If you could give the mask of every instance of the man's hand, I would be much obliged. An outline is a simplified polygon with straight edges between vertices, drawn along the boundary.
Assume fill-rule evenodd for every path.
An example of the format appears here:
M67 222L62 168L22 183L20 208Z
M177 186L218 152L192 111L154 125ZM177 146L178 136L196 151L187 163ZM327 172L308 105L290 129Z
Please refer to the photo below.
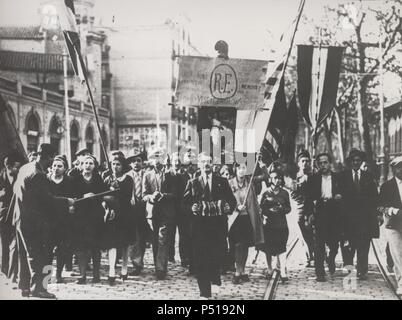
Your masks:
M230 205L227 203L225 203L223 210L225 214L229 214L230 212Z
M240 205L238 205L237 208L238 211L242 211L246 209L246 206L242 204Z
M192 206L191 210L193 211L191 212L199 212L200 210L201 209L199 204L198 203L194 203Z
M342 199L342 195L340 194L335 194L334 199L337 200L341 200Z

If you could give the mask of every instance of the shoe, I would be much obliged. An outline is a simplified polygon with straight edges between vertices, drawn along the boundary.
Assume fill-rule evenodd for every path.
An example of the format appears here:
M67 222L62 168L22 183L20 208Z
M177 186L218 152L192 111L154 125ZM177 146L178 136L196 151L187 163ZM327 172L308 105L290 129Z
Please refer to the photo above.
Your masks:
M336 267L335 262L329 262L328 265L329 272L332 276L335 272L336 270Z
M99 276L97 277L93 277L92 282L92 283L96 284L94 283L100 283L101 281Z
M46 291L34 291L32 294L33 298L34 297L45 299L56 299L56 296L53 294Z
M114 286L115 284L115 278L117 277L110 277L109 275L108 280L108 282L110 286Z
M366 274L358 273L357 276L358 279L361 280L367 280L368 278Z
M181 261L181 266L185 268L189 267L190 264L188 260L184 259Z
M273 272L271 273L267 273L265 277L267 280L271 280L273 276Z
M238 276L235 275L232 280L232 283L235 284L240 284L241 282L241 277L240 275Z
M198 300L209 300L209 298L208 297L200 296Z
M64 284L65 282L65 280L61 277L57 277L56 282L58 284Z
M174 257L171 258L170 259L169 257L168 262L173 263L175 263L176 262Z
M244 274L240 275L241 280L244 282L249 282L250 280L249 276L247 274Z
M282 277L284 276L280 276L280 279L282 283L283 284L288 281L289 281L289 278L286 276Z
M30 290L22 290L21 292L21 296L24 297L29 297L30 295Z
M141 269L134 269L130 274L130 276L139 276L141 272Z
M326 279L324 275L319 275L321 276L317 276L316 279L317 282L326 282Z
M388 265L387 266L387 271L390 273L394 273L394 268Z
M76 283L79 284L86 284L86 278L79 278Z
M122 281L123 279L123 282L128 279L128 274L122 275L121 273L120 278Z
M166 276L166 273L162 272L156 272L156 279L159 280L165 280Z

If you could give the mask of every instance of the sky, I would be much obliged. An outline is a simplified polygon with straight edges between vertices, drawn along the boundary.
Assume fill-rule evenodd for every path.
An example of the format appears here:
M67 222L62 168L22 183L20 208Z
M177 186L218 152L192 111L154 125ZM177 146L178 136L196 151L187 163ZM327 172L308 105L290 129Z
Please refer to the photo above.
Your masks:
M213 48L217 40L225 40L229 45L229 56L235 58L268 59L270 50L269 46L277 40L281 34L289 25L292 20L296 15L300 0L196 0L91 0L95 3L94 12L97 21L101 21L103 25L115 27L125 27L138 25L161 24L168 18L174 18L182 12L191 19L190 32L191 40L201 52L213 56L217 54ZM0 25L31 25L40 23L39 9L40 5L45 0L0 0ZM306 0L304 13L309 16L320 16L324 4L331 2L330 0Z

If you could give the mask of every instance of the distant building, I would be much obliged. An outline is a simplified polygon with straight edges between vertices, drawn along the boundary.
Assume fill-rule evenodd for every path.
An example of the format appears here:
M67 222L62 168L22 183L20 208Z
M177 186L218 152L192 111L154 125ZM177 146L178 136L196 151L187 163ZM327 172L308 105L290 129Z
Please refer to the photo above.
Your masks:
M168 141L178 138L177 143L183 146L188 139L189 129L197 124L197 116L195 108L181 107L180 109L174 106L173 94L177 78L178 65L177 60L177 55L202 55L191 43L189 29L189 20L182 16L179 23L168 19L164 24L144 26L119 28L103 28L108 36L108 40L111 46L110 55L110 68L113 74L112 84L113 98L113 116L116 126L116 144L120 150L127 153L133 150L147 150L154 147L159 142L160 146L170 152ZM160 129L159 136L156 129L158 125Z
M40 9L42 17L42 26L0 26L0 92L6 94L10 105L14 112L20 133L28 151L33 150L39 142L51 142L61 154L66 152L65 142L64 105L63 99L64 91L63 58L65 51L64 38L59 26L53 0L44 3ZM77 16L81 40L81 52L87 67L89 81L99 115L101 115L102 131L108 149L115 147L110 144L113 121L111 117L112 101L111 74L109 68L109 47L105 33L94 30L93 1L75 1ZM98 136L92 112L90 111L89 98L86 86L81 84L79 79L75 77L70 62L68 58L68 95L71 99L70 109L71 149L73 155L77 148L88 145L103 162L104 157L99 148Z

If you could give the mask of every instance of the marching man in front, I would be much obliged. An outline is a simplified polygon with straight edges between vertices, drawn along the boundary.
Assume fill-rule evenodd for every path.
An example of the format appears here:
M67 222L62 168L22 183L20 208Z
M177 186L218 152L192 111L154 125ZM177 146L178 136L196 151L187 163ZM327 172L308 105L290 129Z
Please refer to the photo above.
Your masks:
M219 244L221 240L221 221L220 217L224 214L230 214L234 209L236 205L236 200L230 188L227 180L212 173L212 159L207 153L201 153L198 158L199 167L201 171L201 175L189 181L186 187L184 195L184 200L192 204L192 211L194 215L193 228L194 264L201 298L206 299L211 297L211 284L221 286L220 271L220 256L221 252Z

